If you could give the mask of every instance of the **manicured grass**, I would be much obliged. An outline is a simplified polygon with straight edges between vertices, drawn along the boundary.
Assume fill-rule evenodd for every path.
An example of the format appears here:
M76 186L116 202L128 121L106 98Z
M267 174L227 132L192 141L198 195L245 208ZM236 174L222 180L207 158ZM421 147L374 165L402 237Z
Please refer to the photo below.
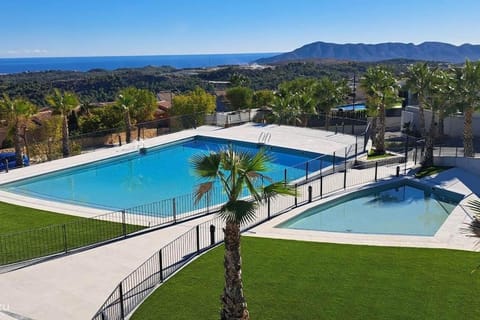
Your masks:
M4 203L0 203L0 265L30 259L77 248L118 237L125 233L131 233L144 227L126 224L124 231L123 225L119 223L90 219L38 210Z
M54 224L61 224L71 222L78 219L78 217L68 215L60 214L24 207L14 205L0 202L0 234L29 230L35 228L43 227Z
M441 166L429 166L431 167L421 168L415 175L416 178L421 178L435 174L449 169L453 167Z
M384 153L380 154L372 153L367 155L367 160L373 160L387 158L393 156L392 154L388 153Z
M448 250L379 247L310 243L294 241L262 239L243 237L242 242L244 290L252 319L442 319L476 319L480 313L480 305L474 302L475 290L480 284L480 275L471 272L479 262L478 253ZM154 292L136 312L132 320L162 319L218 319L220 307L219 297L223 287L223 246L201 257Z

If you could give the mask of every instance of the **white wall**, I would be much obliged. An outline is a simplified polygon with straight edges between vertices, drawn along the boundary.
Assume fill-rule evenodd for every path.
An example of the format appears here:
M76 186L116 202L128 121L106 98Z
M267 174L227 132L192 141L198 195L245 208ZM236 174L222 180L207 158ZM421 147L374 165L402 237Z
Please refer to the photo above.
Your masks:
M480 158L455 157L445 157L434 157L434 164L441 166L447 166L458 167L475 174L477 176L480 171Z
M464 123L464 118L462 114L458 116L450 116L445 119L444 124L444 133L449 136L454 137L463 137ZM412 126L413 124L417 130L420 127L419 122L419 111L418 107L414 106L407 106L403 112L402 110L402 122L406 122L413 118ZM476 113L473 118L473 124L472 122L473 132L474 136L480 136L480 114ZM430 126L431 118L431 110L424 110L426 126L427 130Z

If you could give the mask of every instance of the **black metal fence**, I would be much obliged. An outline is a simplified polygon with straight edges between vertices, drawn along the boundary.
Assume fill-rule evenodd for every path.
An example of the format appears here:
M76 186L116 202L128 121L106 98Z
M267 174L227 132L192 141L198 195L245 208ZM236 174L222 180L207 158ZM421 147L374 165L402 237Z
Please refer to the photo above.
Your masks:
M154 228L158 228L184 221L196 217L215 212L222 203L226 201L226 197L222 189L217 186L205 197L198 203L194 203L194 194L190 193L142 205L89 218L80 218L68 223L49 226L25 231L6 234L0 234L0 266L6 265L49 256L65 254L78 249L101 244L107 242L124 238ZM359 139L357 143L336 151L329 155L324 155L281 171L271 173L270 177L274 181L285 181L285 183L308 181L316 177L338 171L340 167L346 163L347 159L356 159L357 155L363 152L363 139Z
M92 320L111 320L124 319L160 284L164 282L175 272L201 253L223 242L224 236L223 232L224 222L219 216L194 227L155 253L145 262L120 282L94 316ZM242 232L266 221L291 209L331 195L350 187L401 175L400 165L396 164L387 166L379 166L377 161L372 167L366 169L355 165L355 159L351 158L337 165L336 171L330 170L319 174L314 178L295 184L298 196L292 197L281 196L262 203L257 209L255 220L241 226Z

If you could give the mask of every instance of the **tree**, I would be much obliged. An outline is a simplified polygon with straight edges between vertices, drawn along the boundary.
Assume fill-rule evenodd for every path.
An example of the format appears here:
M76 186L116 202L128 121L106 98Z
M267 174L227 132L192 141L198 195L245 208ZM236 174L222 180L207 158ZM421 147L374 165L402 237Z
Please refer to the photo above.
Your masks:
M374 133L374 147L377 154L385 154L385 110L398 102L398 97L397 93L398 85L391 71L383 66L374 67L368 68L360 83L366 94L367 98L367 107L370 109L375 109L374 113L376 114L375 119L372 120L376 123L376 129Z
M232 87L248 87L250 84L250 80L244 75L236 72L232 74L229 81L230 81L231 88Z
M325 127L327 131L329 127L330 115L332 109L342 104L346 99L349 93L349 89L346 81L343 80L339 81L334 81L327 77L322 77L319 81L314 90L314 94L317 102L317 108L319 112L323 112L325 115Z
M226 225L224 229L225 237L225 252L224 256L225 282L221 303L222 302L221 319L249 319L246 301L243 292L242 269L240 246L240 225L255 218L255 210L259 203L280 194L287 195L295 195L294 190L282 182L274 183L264 187L260 182L271 180L263 174L268 170L268 164L271 160L270 156L262 149L254 155L244 151L236 150L233 146L227 149L202 155L197 155L192 158L192 164L195 174L206 181L199 185L195 193L195 199L197 203L211 191L215 182L219 182L227 196L227 202L221 206L219 214L225 221ZM250 198L245 199L245 189L249 192Z
M294 125L299 122L301 122L300 117L300 111L298 107L297 103L294 102L295 96L288 94L282 94L282 92L277 92L272 103L272 113L273 121L277 122L279 125L284 124L290 124Z
M172 116L182 116L183 125L189 125L188 121L193 122L193 126L202 125L205 118L205 114L209 114L214 112L216 108L216 100L215 96L208 93L203 89L197 86L193 91L181 95L177 95L173 98L172 105L170 112Z
M7 120L9 124L13 129L13 135L15 154L16 162L16 166L23 166L23 162L21 138L23 137L24 143L27 148L27 141L25 135L25 130L22 134L22 128L26 128L25 121L29 119L36 111L36 107L29 101L23 98L17 98L12 101L8 95L4 94L2 100L0 100L0 108L7 116Z
M134 124L144 122L153 119L153 115L156 108L156 98L153 93L145 89L138 89L131 86L120 91L117 97L116 104L124 113L124 121L126 133L126 143L131 143L131 133L132 123Z
M431 116L430 127L428 131L426 131L425 142L425 155L421 165L424 167L434 166L434 157L433 152L435 139L438 133L437 126L437 114L444 113L448 110L451 103L451 98L453 94L453 89L451 85L452 80L449 74L446 72L437 68L431 69L429 67L425 76L428 86L423 96L424 102L423 101L424 108L431 110Z
M226 97L230 106L232 110L249 109L253 106L253 90L246 87L242 87L238 86L238 87L229 88L226 92Z
M256 108L268 107L272 104L274 99L274 95L273 91L269 90L259 90L254 92L253 97L252 104L253 102L253 107Z
M456 96L463 110L464 118L464 134L463 136L464 152L465 157L474 157L473 134L472 122L474 111L480 109L480 61L475 62L471 62L467 60L464 67L456 70L456 77L455 90Z
M422 137L425 137L426 133L425 122L425 116L424 111L431 88L432 75L432 71L429 67L426 62L422 62L424 63L419 63L409 66L406 74L407 76L407 88L411 90L411 92L417 94L418 105L419 109L419 118L420 126L419 130Z
M75 108L79 106L79 101L77 97L74 93L70 92L63 92L56 88L55 88L52 94L47 96L46 99L47 103L52 107L53 111L61 116L62 120L62 151L63 157L67 157L70 155L69 136L68 116Z

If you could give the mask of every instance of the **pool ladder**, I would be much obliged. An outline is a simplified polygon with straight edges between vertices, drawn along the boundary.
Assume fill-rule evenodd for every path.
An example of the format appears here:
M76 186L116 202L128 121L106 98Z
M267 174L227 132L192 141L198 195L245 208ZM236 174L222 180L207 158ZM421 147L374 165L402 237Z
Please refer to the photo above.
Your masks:
M259 145L263 145L269 142L271 138L271 133L265 132L261 132L258 139L258 143Z

